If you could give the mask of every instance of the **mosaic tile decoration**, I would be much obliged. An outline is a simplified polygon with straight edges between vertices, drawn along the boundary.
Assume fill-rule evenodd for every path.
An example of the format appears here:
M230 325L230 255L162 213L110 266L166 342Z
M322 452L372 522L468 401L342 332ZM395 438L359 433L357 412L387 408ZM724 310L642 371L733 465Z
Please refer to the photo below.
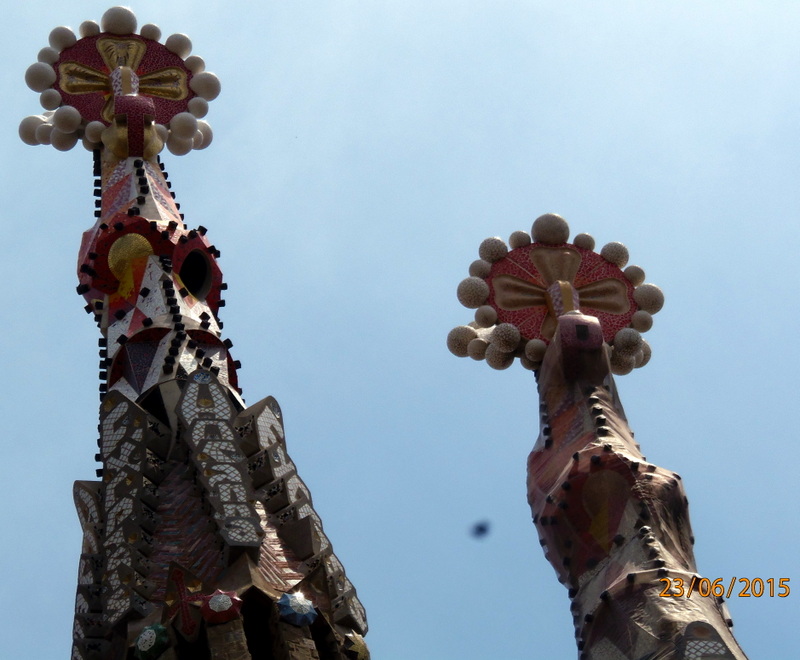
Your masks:
M747 660L730 631L732 623L721 599L694 594L691 600L663 597L665 577L682 578L687 585L697 575L687 501L680 475L648 462L627 423L612 374L623 374L646 363L651 351L639 334L652 326L652 315L662 307L663 295L656 286L644 283L644 272L638 266L627 266L627 249L619 243L608 244L595 254L593 238L581 233L569 244L569 227L563 218L550 213L537 219L531 232L514 232L508 244L496 237L484 241L466 279L457 287L460 302L475 311L475 323L455 328L448 337L448 347L456 356L484 359L497 370L508 367L516 358L535 373L540 401L540 434L528 460L528 500L542 549L569 595L579 660L639 660L650 658L685 660L702 657Z
M597 318L603 339L611 348L611 364L614 374L623 375L648 363L651 355L650 345L640 336L653 326L652 316L661 309L664 299L661 290L653 284L644 283L645 272L638 266L628 266L628 249L620 243L607 243L598 253L594 252L595 240L587 234L579 234L569 243L570 228L566 221L558 215L546 214L535 221L531 233L516 230L507 243L498 237L487 238L479 248L479 259L471 264L468 277L458 285L457 296L462 305L476 310L473 323L453 328L447 338L448 347L456 356L484 360L495 369L506 369L518 358L525 369L537 370L555 331L557 319L563 314L582 312Z
M159 28L149 23L138 32L134 12L115 6L98 22L83 22L79 37L66 27L55 28L38 62L26 71L26 83L39 94L46 113L23 119L19 134L27 144L50 144L63 151L80 142L94 154L95 223L83 236L79 253L77 290L99 329L100 426L98 482L75 482L74 497L84 537L80 559L72 655L73 660L123 660L129 658L188 660L200 657L300 659L324 657L367 658L365 613L311 503L311 497L287 451L281 409L271 396L246 409L237 381L239 362L230 355L231 341L222 337L223 278L217 248L209 241L205 227L188 228L159 155L164 147L177 156L209 145L212 133L202 118L221 87L192 51L186 35L171 35L162 42ZM289 616L280 612L281 597L303 607Z
M188 87L193 73L186 67L183 59L156 41L136 35L122 36L104 34L82 38L70 47L61 51L54 67L58 73L54 87L61 95L63 104L76 107L86 121L102 121L109 125L113 117L113 96L121 94L122 90L113 86L112 73L121 61L135 71L138 77L136 95L143 95L153 100L155 119L158 123L166 125L177 113L188 111L188 101L197 95Z

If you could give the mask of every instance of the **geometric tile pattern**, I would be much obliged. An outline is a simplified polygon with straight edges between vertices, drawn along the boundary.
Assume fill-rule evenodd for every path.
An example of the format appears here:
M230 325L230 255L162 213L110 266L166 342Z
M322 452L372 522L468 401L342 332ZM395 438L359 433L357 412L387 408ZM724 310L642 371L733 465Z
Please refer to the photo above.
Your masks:
M287 452L280 409L271 396L246 410L237 381L238 361L232 360L219 317L225 286L218 263L220 252L207 238L205 227L188 228L158 155L166 122L170 149L202 145L208 135L189 114L197 96L213 99L216 77L202 70L202 60L188 67L174 45L168 48L150 36L117 33L119 24L135 25L130 9L111 8L101 23L117 27L84 37L61 49L53 68L56 79L51 86L82 117L87 132L100 136L94 153L95 225L83 234L78 260L78 291L102 333L99 343L100 410L98 482L76 482L74 497L84 536L79 567L72 659L115 660L159 654L164 658L257 658L296 659L369 657L361 639L367 629L365 613L323 529L309 492ZM316 611L302 626L283 620L276 602L289 591ZM216 592L243 604L223 617L198 615Z
M295 466L286 452L280 407L271 396L239 414L236 422L244 451L249 451L248 460L252 483L257 486L256 497L263 502L263 524L268 536L273 529L284 546L295 559L292 569L306 575L321 567L325 583L324 596L328 600L335 622L357 630L366 630L366 615L352 584L346 576L340 560L332 552L330 542L324 532L320 518L312 507L311 496L306 486L297 474ZM262 553L260 565L263 573L273 580L281 576L274 576L274 559L267 553Z
M113 392L106 396L101 407L101 451L104 463L103 478L103 515L105 523L103 538L103 550L105 558L103 609L107 624L111 627L132 610L141 615L147 614L152 609L147 600L153 586L147 579L150 564L146 558L152 548L151 533L156 524L155 512L145 501L154 489L144 474L147 457L147 435L150 421L146 413L133 402L117 393Z
M158 486L159 498L156 512L161 521L153 535L153 552L150 557L153 567L150 577L155 586L151 599L156 602L164 601L169 567L174 564L185 567L203 581L212 581L224 567L223 552L213 530L209 529L209 519L203 508L202 493L193 481L194 473L190 466L182 461L171 461L166 468L167 474Z
M694 621L688 625L684 631L683 638L679 646L681 660L736 660L738 647L730 645L731 637L727 642L723 641L722 637L716 629L704 621ZM730 637L729 632L725 637Z
M226 390L210 372L198 370L188 375L178 406L178 411L197 476L203 486L221 537L229 548L252 548L257 552L264 534L260 525L260 517L254 506L253 487L249 484L246 460L236 441L236 432L232 423L237 411L228 396Z
M201 580L203 593L211 593L243 554L250 559L264 587L280 593L301 589L313 595L314 606L325 615L313 625L327 627L320 638L340 648L351 635L363 635L367 628L365 612L326 535L309 493L287 451L280 408L271 396L245 410L237 387L236 364L229 355L230 341L222 341L219 314L223 285L215 248L206 239L204 229L190 230L163 215L166 179L159 165L132 158L113 167L102 165L113 181L113 199L103 201L101 216L82 247L80 287L105 337L101 351L103 409L101 415L101 456L104 463L100 517L111 514L96 540L88 532L86 546L100 543L104 572L99 610L81 585L76 613L75 657L89 657L86 644L102 645L116 638L109 627L144 616L171 621L191 645L201 643L200 628L210 624L197 619L192 605L182 604L172 617L178 585L168 592L170 571L186 572ZM304 635L283 647L310 650L317 643ZM138 199L122 202L124 190ZM105 627L89 625L99 619Z
M528 499L541 544L560 581L568 588L580 658L663 658L747 660L731 634L723 605L713 597L704 598L695 593L690 600L662 597L664 576L681 577L687 585L696 571L686 495L679 475L647 462L634 439L617 394L605 345L595 317L573 314L559 317L555 333L537 373L541 416L541 432L528 460Z
M702 641L692 640L687 643L684 660L724 660L730 657L724 644L717 641Z

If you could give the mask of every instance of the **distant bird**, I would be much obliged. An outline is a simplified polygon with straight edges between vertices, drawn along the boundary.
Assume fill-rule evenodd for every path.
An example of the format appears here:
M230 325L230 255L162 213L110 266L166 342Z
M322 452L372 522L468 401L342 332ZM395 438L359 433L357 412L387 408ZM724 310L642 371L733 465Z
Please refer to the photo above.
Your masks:
M476 538L482 538L488 535L490 530L490 522L485 520L477 522L472 526L471 531L471 535Z

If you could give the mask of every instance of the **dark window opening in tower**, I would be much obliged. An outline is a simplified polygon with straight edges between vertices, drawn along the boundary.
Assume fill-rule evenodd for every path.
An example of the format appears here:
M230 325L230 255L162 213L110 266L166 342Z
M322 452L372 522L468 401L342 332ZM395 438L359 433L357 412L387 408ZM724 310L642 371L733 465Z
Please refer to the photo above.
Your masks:
M274 604L263 594L254 588L250 588L243 596L242 616L247 646L253 660L270 660L275 657L277 641L275 637L275 628L277 624L277 614Z
M168 426L170 423L168 414L161 394L161 390L157 386L152 388L145 396L140 398L137 402L142 408L159 421Z
M211 268L207 257L199 250L193 250L185 258L179 272L179 277L191 295L200 300L204 299L209 292L211 287Z
M196 640L188 640L184 638L179 634L175 636L175 654L176 660L212 660L211 656L205 627L202 627Z

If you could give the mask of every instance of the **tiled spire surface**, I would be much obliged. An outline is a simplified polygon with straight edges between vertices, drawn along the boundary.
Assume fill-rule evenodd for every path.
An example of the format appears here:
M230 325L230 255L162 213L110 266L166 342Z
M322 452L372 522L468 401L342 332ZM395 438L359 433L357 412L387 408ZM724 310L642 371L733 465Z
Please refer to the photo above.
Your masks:
M447 345L456 356L484 359L493 369L507 369L518 357L523 366L536 372L540 403L540 434L528 460L528 500L544 553L569 593L579 660L692 660L711 657L721 660L747 660L731 633L732 622L722 597L697 575L687 501L679 475L647 462L634 439L617 393L614 377L646 365L652 352L640 334L649 330L665 299L657 286L644 283L644 272L639 266L627 266L628 251L621 243L609 243L595 254L593 237L580 233L569 243L570 228L562 217L550 213L536 219L531 232L513 232L508 245L499 238L486 238L457 293L462 304L475 310L475 322L451 330Z
M209 241L205 227L188 228L159 156L164 146L177 156L209 145L212 131L202 118L221 87L183 35L171 35L162 44L156 25L138 26L131 10L115 6L98 22L83 22L78 37L68 28L56 28L25 79L39 93L45 114L24 119L19 129L23 141L66 149L80 141L94 153L95 223L83 236L78 259L78 289L100 329L99 482L75 482L74 497L84 534L75 616L73 659L252 660L368 659L363 638L367 628L364 611L312 505L311 497L287 451L281 408L272 396L246 408L236 381L240 363L230 355L232 341L223 337L219 313L226 287L218 264L219 250Z

